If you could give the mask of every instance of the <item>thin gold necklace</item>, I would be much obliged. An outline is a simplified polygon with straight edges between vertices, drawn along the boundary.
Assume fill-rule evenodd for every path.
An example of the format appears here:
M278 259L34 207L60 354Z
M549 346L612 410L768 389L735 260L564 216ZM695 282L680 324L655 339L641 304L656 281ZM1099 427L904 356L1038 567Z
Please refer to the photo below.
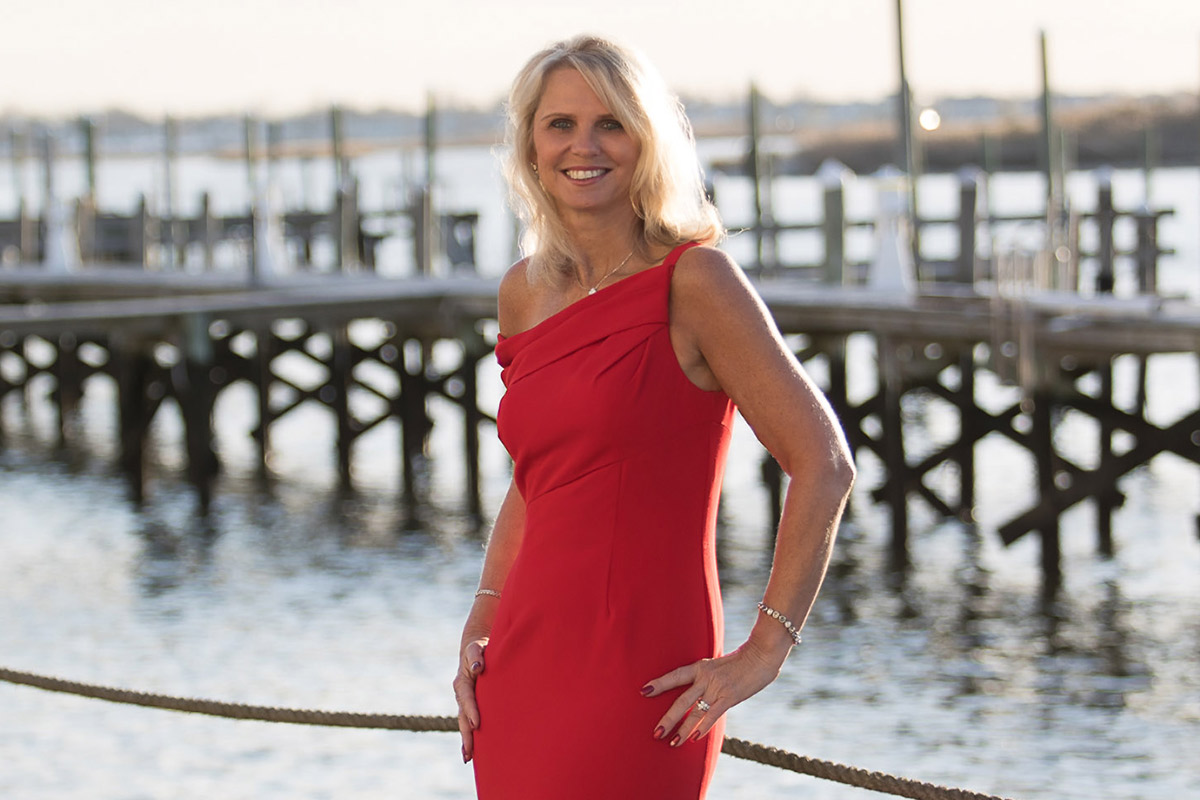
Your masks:
M596 293L598 289L606 280L625 266L633 255L633 249L629 254L615 267L607 273L595 284L589 288L584 284L577 270L576 277L579 285L587 290L587 295L591 295Z

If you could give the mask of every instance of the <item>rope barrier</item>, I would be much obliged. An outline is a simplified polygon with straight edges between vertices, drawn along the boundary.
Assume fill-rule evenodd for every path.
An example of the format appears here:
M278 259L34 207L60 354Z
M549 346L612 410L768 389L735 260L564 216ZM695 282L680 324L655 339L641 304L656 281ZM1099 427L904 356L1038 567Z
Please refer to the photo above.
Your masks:
M398 730L418 732L458 732L457 718L452 716L404 715L326 711L252 705L164 695L77 682L0 667L0 681L51 691L124 704L234 719L338 727ZM826 780L915 800L1009 800L1003 797L929 783L800 755L784 750L732 737L725 736L722 752L730 756Z

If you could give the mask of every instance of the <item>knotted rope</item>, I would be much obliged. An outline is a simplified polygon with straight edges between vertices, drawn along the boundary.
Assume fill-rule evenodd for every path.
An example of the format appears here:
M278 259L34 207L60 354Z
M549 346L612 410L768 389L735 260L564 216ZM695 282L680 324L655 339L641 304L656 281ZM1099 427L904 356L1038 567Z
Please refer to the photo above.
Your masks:
M326 711L252 705L164 695L82 683L0 667L0 681L118 703L235 719L339 727L399 730L419 732L458 732L457 718L452 716L404 715ZM916 800L1008 800L999 796L952 788L804 756L761 744L726 736L721 752L734 757L830 781Z

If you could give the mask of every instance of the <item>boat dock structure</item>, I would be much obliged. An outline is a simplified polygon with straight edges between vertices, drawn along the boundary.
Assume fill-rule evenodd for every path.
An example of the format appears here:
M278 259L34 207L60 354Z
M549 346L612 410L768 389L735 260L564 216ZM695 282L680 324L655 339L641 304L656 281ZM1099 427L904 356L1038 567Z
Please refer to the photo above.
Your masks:
M336 459L342 482L351 483L355 442L385 420L399 421L403 499L414 502L420 493L419 469L432 425L426 403L435 394L457 405L464 428L467 506L480 516L479 436L494 420L479 406L478 367L494 348L497 279L482 277L415 277L391 279L367 275L297 276L262 284L237 276L133 272L85 265L66 275L29 265L0 271L0 432L19 411L14 396L55 404L63 440L70 442L73 414L91 381L101 375L116 385L120 466L137 501L145 491L144 451L151 422L164 406L174 404L184 424L187 476L206 510L220 463L213 442L213 412L220 392L240 381L255 387L259 420L253 431L263 471L268 467L272 425L303 403L318 404L337 420ZM1036 465L1037 496L1028 507L1016 508L996 532L1008 544L1032 532L1041 536L1042 566L1049 577L1060 572L1059 520L1064 511L1084 501L1096 504L1100 551L1112 552L1111 511L1121 503L1120 479L1160 454L1169 452L1200 465L1200 407L1165 425L1149 421L1143 389L1132 404L1113 395L1113 368L1117 359L1135 358L1141 366L1171 353L1200 359L1200 306L1150 295L1127 298L1092 296L996 283L989 292L970 284L926 284L911 292L783 278L757 278L757 288L804 363L819 364L825 389L857 453L871 452L886 469L873 497L890 508L892 553L899 562L908 558L910 502L924 502L941 515L972 521L979 480L1005 480L975 462L982 439L999 435L1028 452ZM907 402L917 396L936 398L955 410L958 429L949 441L916 458L906 450ZM1068 410L1095 420L1095 463L1080 463L1063 454L1055 433ZM873 386L851 387L847 378L847 343L865 339L876 358ZM1000 410L981 402L977 387L984 376L1020 387L1018 400ZM286 368L286 357L304 359L321 377L303 384ZM453 342L460 356L452 366L435 365L430 351L442 342ZM768 458L763 477L778 490L780 481ZM930 480L948 464L958 480ZM393 376L388 382L369 376L381 370ZM1003 267L1019 274L1021 263Z
M772 198L770 159L759 149L752 101L750 151L733 172L753 184L751 219L730 221L753 246L743 265L798 356L819 377L857 455L880 465L872 499L889 509L893 561L908 563L912 503L922 503L940 517L975 523L981 486L1011 479L978 462L982 447L997 437L1023 453L1031 465L1032 501L1004 512L995 532L1006 544L1037 533L1047 585L1058 584L1062 514L1083 502L1095 506L1098 551L1113 552L1113 511L1122 504L1121 479L1164 453L1200 465L1200 400L1169 421L1149 414L1155 383L1147 377L1161 359L1200 361L1200 302L1159 291L1160 225L1172 208L1117 207L1110 172L1098 172L1095 200L1083 214L1065 203L1062 172L1047 168L1042 210L1006 218L989 209L988 174L973 168L959 170L956 213L913 218L914 186L902 172L885 169L870 177L880 194L873 218L854 217L846 198L849 169L829 161L814 171L822 192L811 219L790 219ZM142 201L133 213L109 213L95 207L95 130L84 126L86 190L71 206L56 201L53 145L43 146L45 190L37 213L22 200L16 214L0 221L0 445L22 407L49 401L57 411L59 434L68 444L81 399L94 378L113 382L121 468L137 501L145 497L147 433L163 407L175 407L183 424L187 476L206 512L220 466L212 424L217 400L231 384L250 385L257 399L257 422L252 431L262 472L269 474L272 426L302 405L319 406L336 420L335 460L342 484L352 485L355 443L385 422L398 422L402 500L417 504L432 425L428 401L441 397L458 409L464 431L466 508L481 521L479 442L495 419L479 405L480 365L495 348L497 278L478 275L475 242L478 214L439 211L428 184L410 189L404 204L385 210L364 209L335 111L330 124L335 186L324 207L279 211L261 191L241 213L216 215L206 195L190 218ZM412 267L400 277L376 270L376 249L390 237L404 238ZM911 409L932 403L948 413L953 429L930 440ZM260 186L255 126L247 120L245 155L248 184ZM766 456L761 470L777 515L784 477ZM426 120L425 177L434 175L433 111ZM1035 232L1035 246L1000 246L1005 231ZM818 243L805 262L783 243L798 236ZM934 254L924 246L930 239L951 240L955 248ZM166 175L176 148L169 124ZM1200 398L1199 384L1179 394Z

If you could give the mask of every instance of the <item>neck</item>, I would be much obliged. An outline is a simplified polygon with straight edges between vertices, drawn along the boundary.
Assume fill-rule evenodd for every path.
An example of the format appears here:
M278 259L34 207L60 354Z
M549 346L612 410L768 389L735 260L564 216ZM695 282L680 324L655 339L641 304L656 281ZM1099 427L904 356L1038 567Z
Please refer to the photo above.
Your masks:
M563 220L579 258L576 270L577 279L589 288L601 280L610 270L614 270L636 247L639 236L635 225L636 219L623 219L615 223L590 216L583 219Z

